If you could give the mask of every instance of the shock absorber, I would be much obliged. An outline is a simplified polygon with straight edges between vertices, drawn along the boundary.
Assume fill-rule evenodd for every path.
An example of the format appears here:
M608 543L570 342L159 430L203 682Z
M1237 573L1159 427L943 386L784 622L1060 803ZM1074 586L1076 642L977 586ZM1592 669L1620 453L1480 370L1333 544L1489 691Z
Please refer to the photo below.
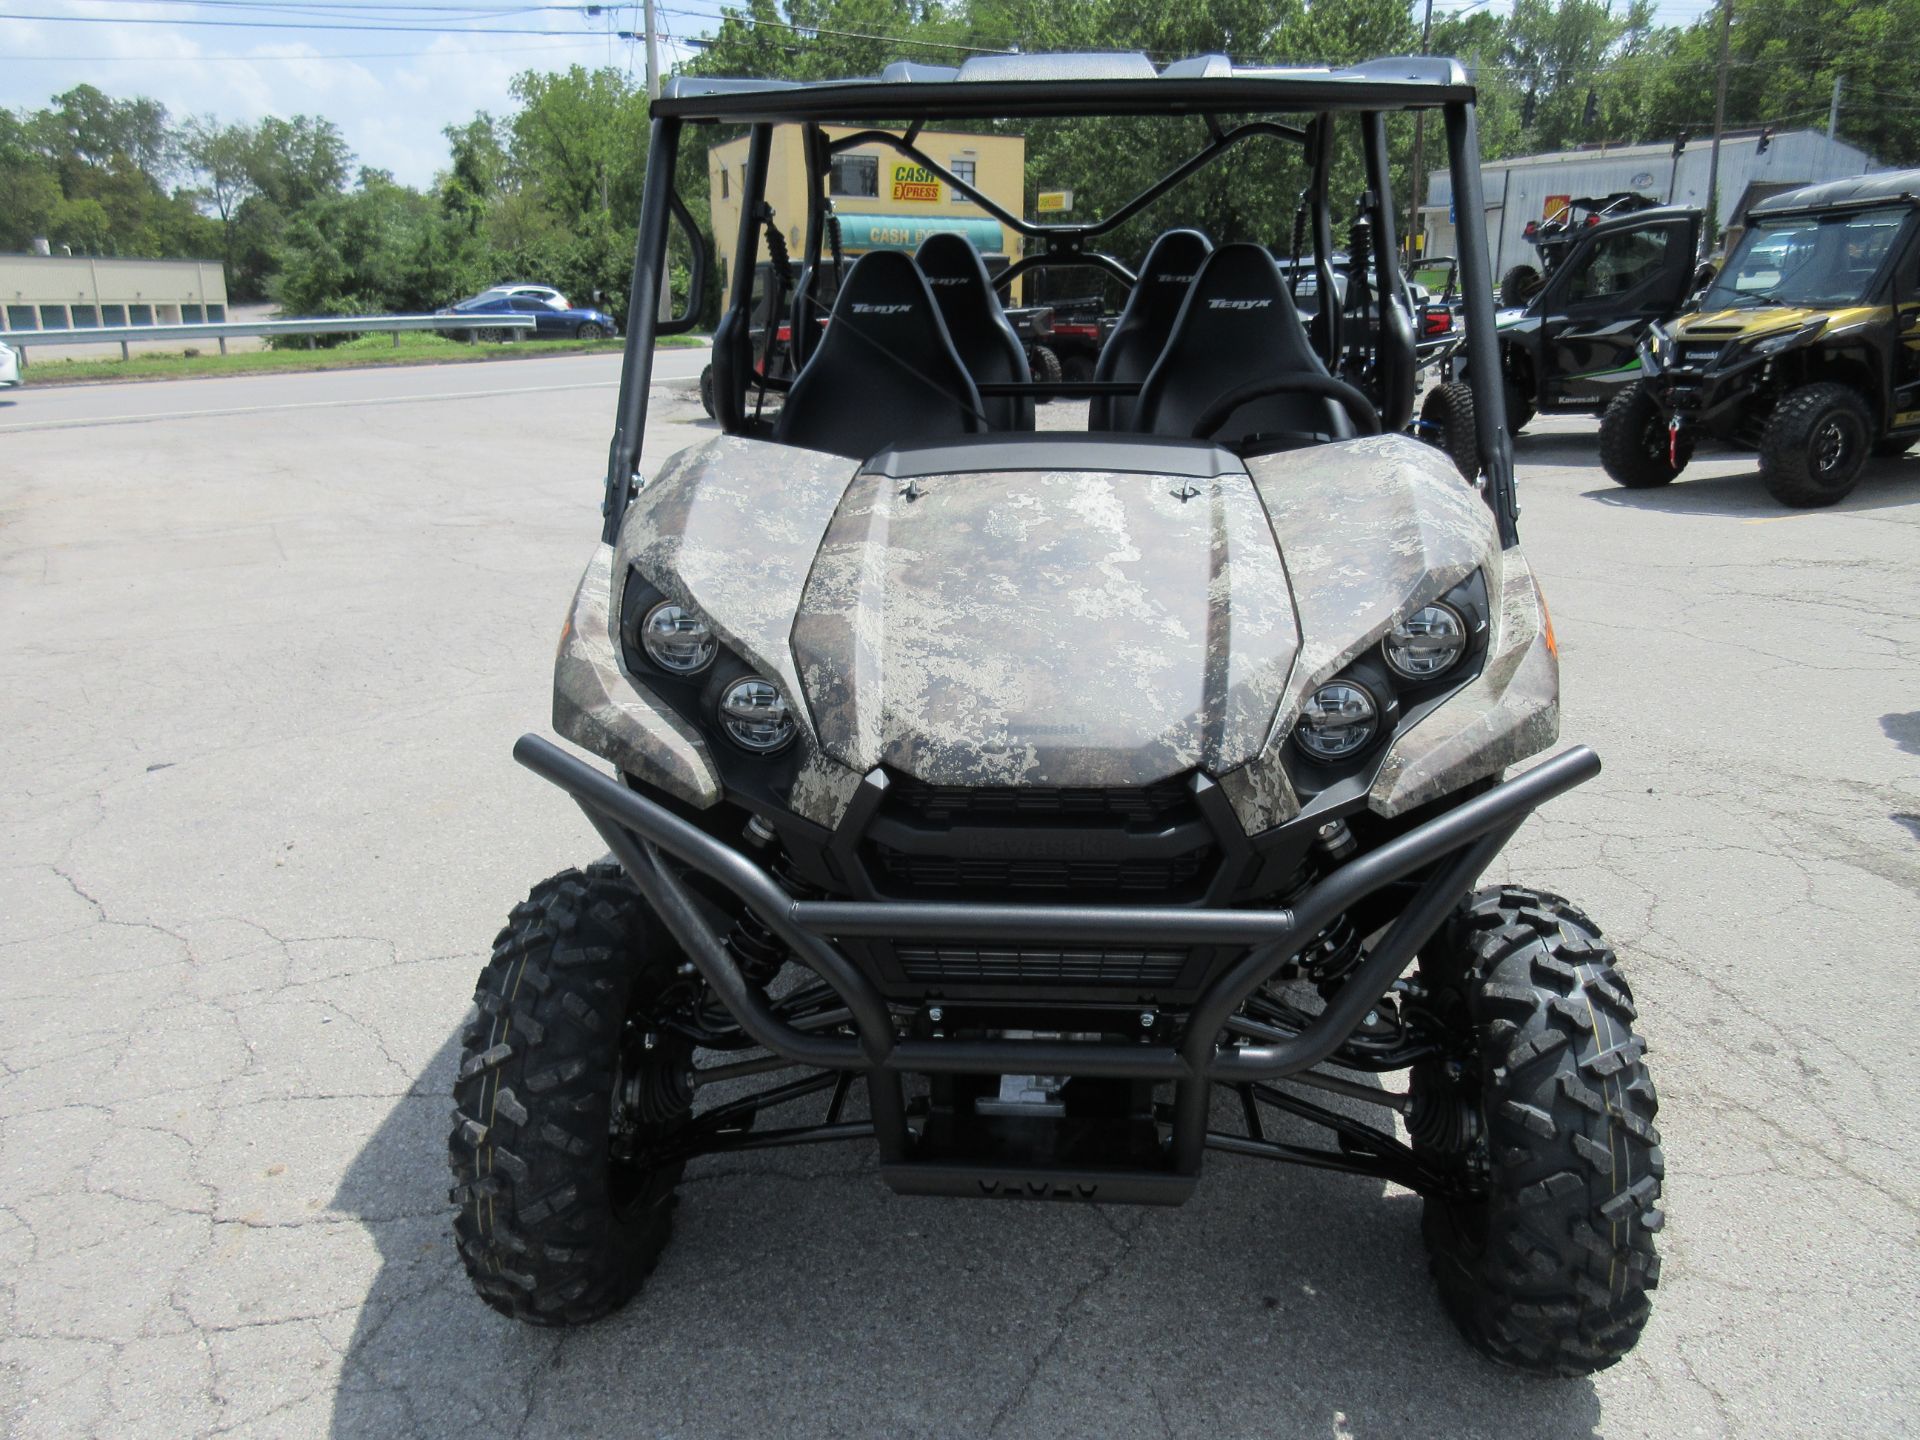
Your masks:
M788 958L788 948L762 919L747 908L740 915L726 937L726 945L747 980L764 989L776 977ZM823 893L800 875L782 848L776 852L768 866L769 872L791 898L799 900L818 898ZM745 831L747 840L757 848L764 849L775 842L774 830L756 815L749 821Z

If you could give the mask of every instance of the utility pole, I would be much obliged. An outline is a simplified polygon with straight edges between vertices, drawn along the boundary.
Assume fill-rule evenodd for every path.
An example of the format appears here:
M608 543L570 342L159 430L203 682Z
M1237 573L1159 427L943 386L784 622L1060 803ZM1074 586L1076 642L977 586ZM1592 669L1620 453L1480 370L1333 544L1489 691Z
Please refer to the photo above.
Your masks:
M660 87L655 0L645 0L644 11L646 54L646 83L649 102L659 99Z
M1829 161L1831 167L1838 168L1838 153L1837 126L1840 113L1843 82L1843 75L1836 74L1833 85L1827 133Z
M1424 176L1424 109L1415 112L1415 132L1412 144L1409 217L1406 229L1409 265L1419 258L1421 233L1420 214ZM1433 12L1433 0L1426 0L1420 52L1422 56L1429 54Z
M1730 40L1733 0L1720 0L1721 14L1719 53L1715 95L1714 131L1710 160L1706 222L1703 238L1703 252L1710 250L1719 233L1718 200L1718 174L1724 121L1729 62Z

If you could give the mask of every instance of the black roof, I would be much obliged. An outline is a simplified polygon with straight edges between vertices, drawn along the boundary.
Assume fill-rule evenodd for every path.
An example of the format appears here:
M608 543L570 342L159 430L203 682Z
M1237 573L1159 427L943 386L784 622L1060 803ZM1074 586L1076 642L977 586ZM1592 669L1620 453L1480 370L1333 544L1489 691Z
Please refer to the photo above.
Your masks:
M980 119L1145 113L1264 113L1294 111L1420 109L1473 100L1475 93L1459 61L1429 56L1378 59L1344 67L1238 66L1222 54L1193 57L1156 69L1145 54L990 55L971 57L956 68L897 62L876 75L824 81L675 77L667 82L654 113L686 120L767 123L851 119Z
M1750 207L1748 216L1756 217L1774 213L1859 205L1885 201L1920 200L1920 169L1873 173L1812 185L1772 195Z

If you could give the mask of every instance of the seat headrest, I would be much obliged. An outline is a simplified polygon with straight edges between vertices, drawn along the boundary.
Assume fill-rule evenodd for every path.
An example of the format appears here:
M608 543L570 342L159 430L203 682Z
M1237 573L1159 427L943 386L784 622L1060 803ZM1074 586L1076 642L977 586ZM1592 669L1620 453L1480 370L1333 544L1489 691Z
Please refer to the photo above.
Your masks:
M852 328L883 345L889 332L918 336L927 324L926 316L937 313L927 283L911 257L898 251L874 251L860 257L848 272L831 312L833 321L852 320Z
M915 254L915 261L932 286L938 288L976 285L991 290L991 281L980 254L964 236L944 232L930 235L922 242Z
M1165 231L1154 241L1142 263L1133 295L1141 308L1141 317L1163 329L1170 324L1200 268L1212 252L1211 241L1201 232L1189 229Z
M1179 327L1184 331L1204 319L1210 343L1232 343L1234 335L1242 333L1265 340L1277 333L1304 346L1299 317L1286 282L1270 252L1255 243L1231 243L1206 258L1194 280Z

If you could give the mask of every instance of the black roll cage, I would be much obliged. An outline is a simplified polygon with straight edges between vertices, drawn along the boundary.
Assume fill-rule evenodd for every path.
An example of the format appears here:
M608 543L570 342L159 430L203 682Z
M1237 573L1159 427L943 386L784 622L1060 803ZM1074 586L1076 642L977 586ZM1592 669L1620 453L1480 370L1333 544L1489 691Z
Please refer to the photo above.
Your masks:
M1095 266L1129 287L1137 278L1122 262L1088 245L1131 218L1186 178L1256 135L1304 145L1312 176L1304 200L1311 218L1315 268L1322 296L1334 294L1332 217L1328 198L1333 115L1344 110L1359 114L1368 184L1375 197L1374 257L1376 295L1397 294L1398 277L1387 169L1386 114L1439 107L1444 117L1458 221L1457 263L1465 309L1467 366L1475 389L1476 430L1485 490L1504 547L1517 543L1517 503L1499 362L1473 91L1450 61L1371 61L1339 76L1302 72L1066 81L1000 80L971 83L917 83L917 73L898 79L807 85L746 81L708 82L685 91L677 82L652 108L651 134L630 294L625 353L603 505L603 540L612 544L632 495L647 414L655 339L694 328L710 262L709 247L676 189L675 169L685 124L747 124L749 146L728 312L748 315L758 232L767 219L764 198L772 131L780 123L805 127L810 199L803 261L812 299L825 229L827 158L857 145L882 143L924 166L1022 236L1047 245L997 277L1003 288L1027 271L1051 265ZM1098 222L1043 224L1015 216L920 150L915 142L927 120L1125 115L1199 115L1211 136L1201 150ZM660 320L659 298L667 277L669 235L678 224L691 249L692 282L685 312ZM1314 338L1326 360L1341 354L1339 306L1323 305ZM829 143L819 127L828 122L861 124L903 115L911 117L903 134L868 127ZM1076 396L1115 392L1111 386L1064 383L1021 387L1021 393ZM1290 113L1313 112L1305 127L1257 118L1223 129L1221 115ZM734 400L721 396L723 422Z

